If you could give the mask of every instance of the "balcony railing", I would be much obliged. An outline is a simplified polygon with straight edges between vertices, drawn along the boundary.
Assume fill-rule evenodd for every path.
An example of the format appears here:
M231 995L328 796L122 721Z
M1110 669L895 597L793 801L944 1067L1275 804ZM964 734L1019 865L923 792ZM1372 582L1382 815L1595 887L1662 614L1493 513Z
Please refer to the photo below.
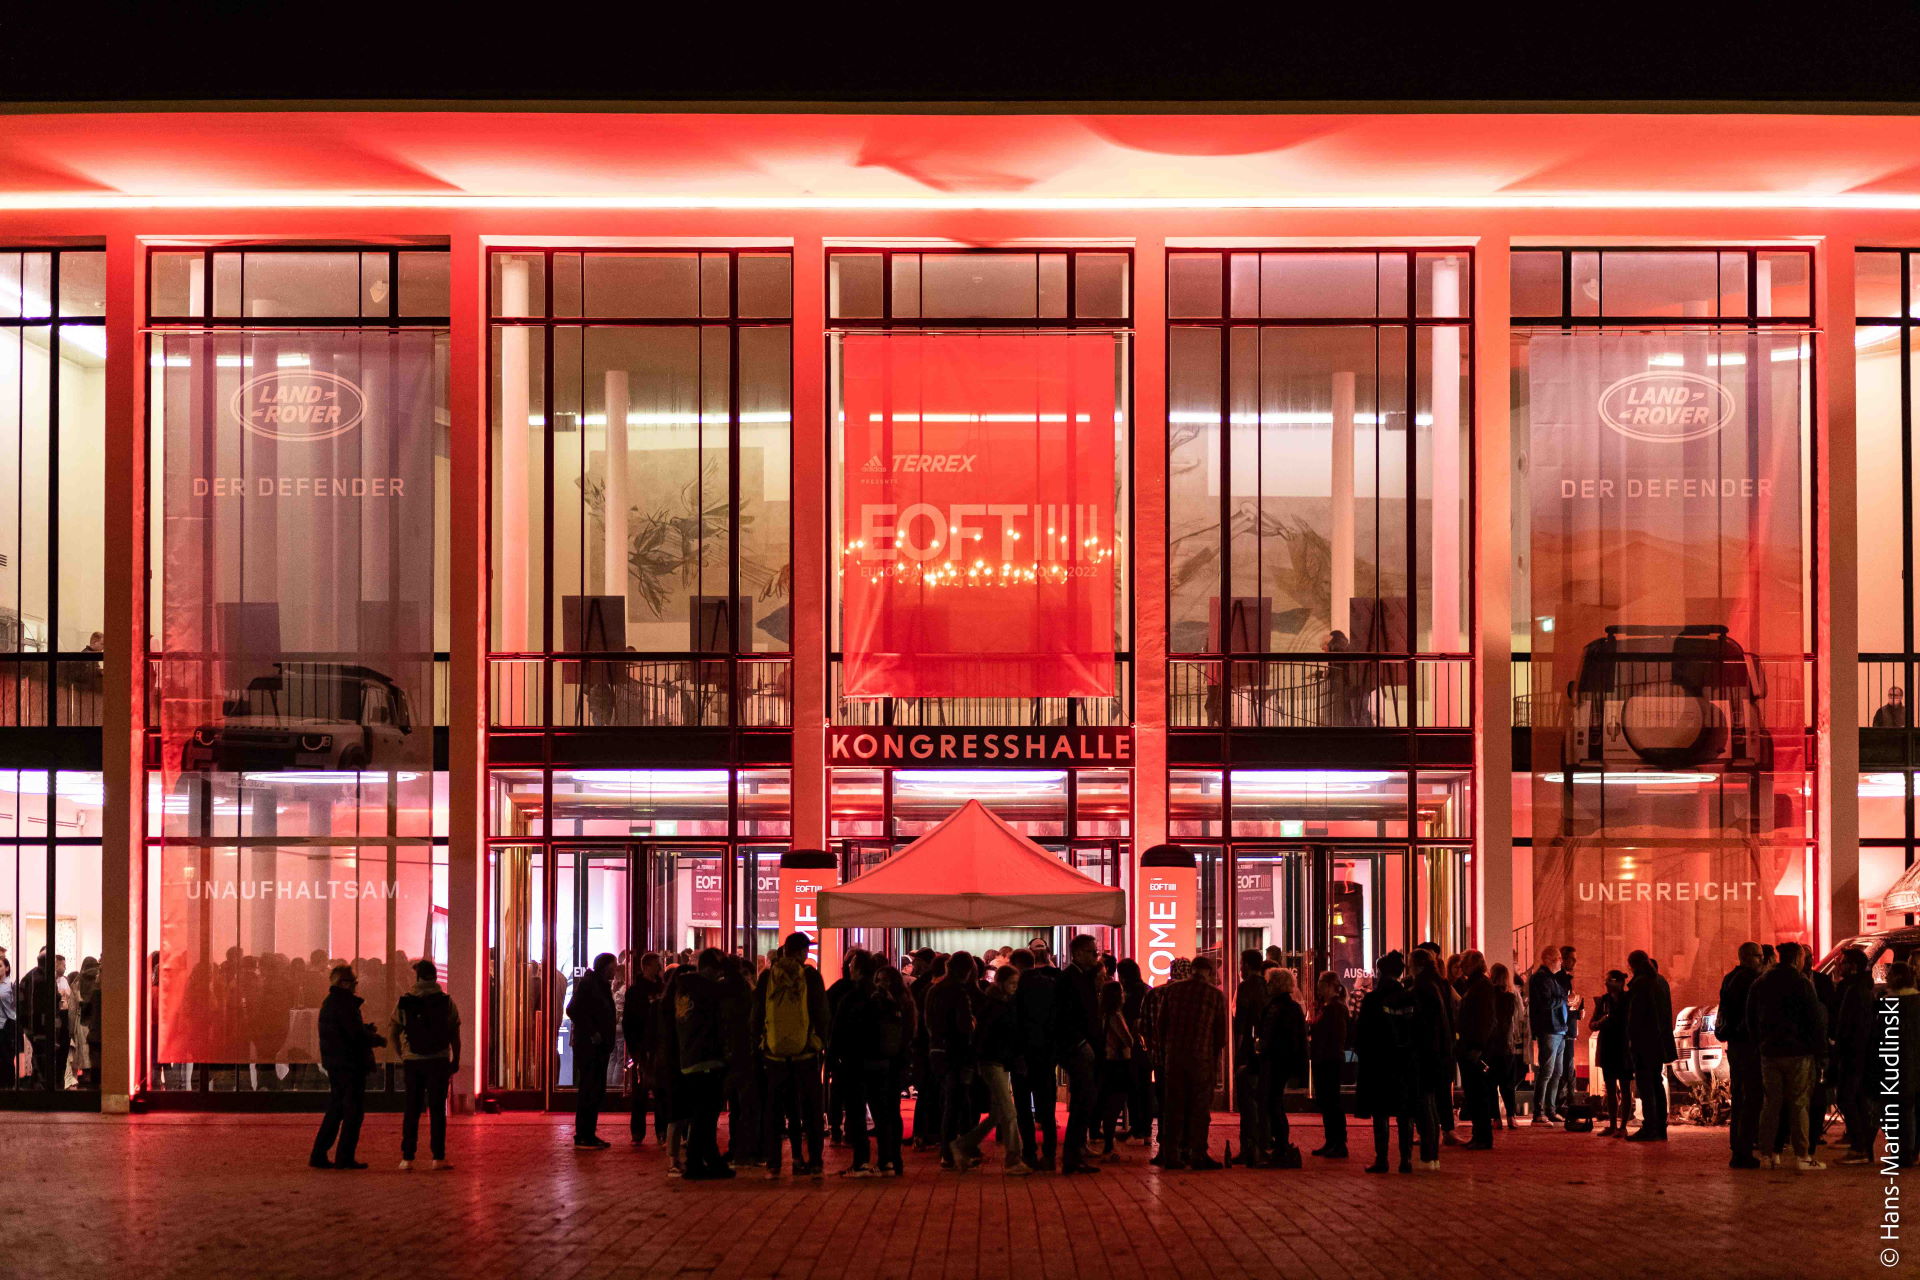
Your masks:
M496 656L490 660L491 725L500 728L699 728L782 728L791 725L790 660L683 654L636 658L577 655L537 656Z
M962 726L1022 728L1123 726L1131 722L1130 663L1126 658L1116 659L1115 696L1102 698L851 698L845 697L840 660L833 660L834 724L848 726L892 726L923 727Z
M1467 728L1472 724L1472 661L1464 657L1415 658L1362 654L1178 660L1169 662L1169 722L1174 728L1239 729L1348 728Z
M102 723L102 672L100 655L29 652L0 654L0 727L44 727L49 725L95 727Z

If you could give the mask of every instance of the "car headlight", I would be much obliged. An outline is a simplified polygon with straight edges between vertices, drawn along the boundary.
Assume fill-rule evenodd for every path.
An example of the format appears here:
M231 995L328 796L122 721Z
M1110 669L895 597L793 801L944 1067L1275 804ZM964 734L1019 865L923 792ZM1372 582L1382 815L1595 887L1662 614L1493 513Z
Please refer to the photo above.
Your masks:
M333 742L332 735L301 735L299 742L300 749L307 752L319 752L329 750Z

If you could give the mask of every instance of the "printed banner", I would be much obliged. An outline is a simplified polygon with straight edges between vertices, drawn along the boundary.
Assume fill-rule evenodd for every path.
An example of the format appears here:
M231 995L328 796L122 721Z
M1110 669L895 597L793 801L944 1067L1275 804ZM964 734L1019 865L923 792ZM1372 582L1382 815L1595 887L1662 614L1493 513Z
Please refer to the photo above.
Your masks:
M353 961L360 970L369 1021L388 1017L408 961L433 952L429 851L380 845L345 848L304 838L364 834L362 806L384 811L389 794L405 792L431 804L436 420L436 333L294 331L157 333L151 340L162 445L164 548L158 586L162 613L155 668L166 835L283 837L284 845L165 848L159 881L160 1061L226 1063L315 1061L315 1018L331 962Z
M805 932L813 941L809 957L831 981L839 974L839 929L824 930L819 926L817 903L819 890L839 884L837 872L831 868L804 868L782 867L780 871L780 901L779 934L782 941L795 932Z
M1702 330L1692 332L1540 334L1529 339L1533 689L1529 706L1533 755L1536 945L1575 945L1596 964L1618 965L1633 948L1647 949L1673 985L1676 1006L1709 1001L1739 942L1804 936L1803 880L1808 728L1800 427L1805 335Z
M1155 986L1168 979L1174 958L1193 958L1197 947L1197 870L1193 867L1143 867L1139 868L1139 911L1138 930L1146 980Z
M1237 913L1241 922L1272 920L1275 914L1275 902L1273 890L1273 874L1270 869L1244 870L1235 872Z
M688 926L696 928L720 928L723 922L724 902L724 876L721 859L715 858L686 858L681 860L689 870L689 901Z
M1035 697L1110 696L1114 690L1117 424L1114 338L1105 335L1030 334L854 334L842 340L845 520L842 553L844 692L851 697Z

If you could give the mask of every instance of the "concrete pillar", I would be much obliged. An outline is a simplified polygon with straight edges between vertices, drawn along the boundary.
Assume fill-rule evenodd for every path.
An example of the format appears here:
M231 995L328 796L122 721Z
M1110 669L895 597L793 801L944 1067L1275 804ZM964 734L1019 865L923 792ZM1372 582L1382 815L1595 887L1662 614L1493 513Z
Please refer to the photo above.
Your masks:
M448 955L442 959L444 982L462 1015L463 1059L454 1087L454 1106L467 1111L483 1082L490 1034L484 997L485 953L485 764L487 689L487 516L488 390L487 255L476 233L456 234L450 244L449 526L448 531L450 578ZM525 366L517 382L509 375L504 385L522 387L517 414L510 396L504 403L504 440L525 440ZM506 595L525 599L524 562ZM526 478L523 472L518 486L506 488L526 507Z
M833 561L829 551L829 396L824 242L817 234L796 238L793 261L793 391L792 422L793 584L791 606L791 683L793 694L792 791L794 847L802 849L827 849L828 825L825 732L830 713L831 676L827 661Z
M148 531L146 344L141 331L146 293L145 247L133 232L112 232L107 243L104 468L104 631L102 747L105 803L102 842L102 1111L127 1113L130 1099L144 1088L146 981L141 924L145 900L146 777L143 756L146 735L147 581L144 553Z
M1859 930L1859 694L1859 593L1856 573L1858 539L1855 344L1855 245L1848 236L1829 236L1816 253L1815 323L1819 331L1814 407L1816 607L1815 649L1818 656L1814 711L1819 766L1814 788L1819 810L1818 883L1826 889L1826 904L1808 903L1818 918L1813 935L1820 950Z
M1165 842L1168 819L1168 557L1167 463L1168 439L1166 249L1163 237L1144 237L1136 242L1134 258L1134 327L1132 385L1133 509L1130 536L1133 582L1125 598L1131 600L1135 739L1133 850L1125 884L1131 895L1139 883L1138 858L1143 851ZM1127 939L1131 950L1138 950L1141 939Z
M628 452L629 376L627 370L610 370L605 371L605 480L603 518L604 550L602 592L607 595L625 597L628 578ZM623 607L614 643L616 647L625 643L626 615Z
M1351 604L1355 588L1355 439L1356 375L1349 370L1332 374L1331 396L1332 418L1330 494L1332 518L1330 544L1331 565L1330 628L1347 633L1350 642L1353 638L1350 622Z
M1491 962L1511 960L1515 914L1513 897L1512 608L1513 579L1510 388L1510 245L1505 227L1480 237L1475 252L1473 305L1475 466L1473 475L1475 554L1474 638L1475 646L1473 719L1476 749L1474 890L1477 944ZM1435 511L1439 506L1439 480L1435 479Z
M1457 652L1466 642L1461 619L1464 488L1460 381L1461 331L1451 327L1435 327L1431 334L1431 424L1427 437L1430 454L1430 556L1432 589L1431 650L1441 652ZM1434 317L1459 316L1461 296L1460 264L1450 259L1436 259L1432 269L1431 304Z
M507 650L539 649L542 638L529 632L530 625L538 625L529 589L530 553L537 532L531 496L530 377L531 345L534 329L508 326L501 331L500 360L500 443L496 464L501 496L499 554L493 572L499 584L500 633ZM506 316L528 315L530 307L530 266L525 260L508 259L501 264L499 313ZM476 303L484 320L486 309L484 275ZM475 429L487 434L483 397L481 417L474 420ZM483 358L480 376L486 378L486 364ZM482 355L486 356L484 325Z

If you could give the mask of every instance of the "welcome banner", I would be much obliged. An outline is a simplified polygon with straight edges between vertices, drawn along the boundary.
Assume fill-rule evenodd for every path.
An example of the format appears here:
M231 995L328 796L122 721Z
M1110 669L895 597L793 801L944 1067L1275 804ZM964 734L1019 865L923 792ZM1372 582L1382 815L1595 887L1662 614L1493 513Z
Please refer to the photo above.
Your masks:
M1676 1005L1706 998L1740 941L1801 934L1808 733L1801 449L1804 334L1704 330L1534 335L1529 341L1532 681L1531 709L1537 943L1572 944L1613 964L1631 948L1646 948L1674 984Z
M1030 334L854 334L843 339L844 521L842 554L844 690L851 697L1036 697L1111 696L1114 686L1116 379L1111 335Z

